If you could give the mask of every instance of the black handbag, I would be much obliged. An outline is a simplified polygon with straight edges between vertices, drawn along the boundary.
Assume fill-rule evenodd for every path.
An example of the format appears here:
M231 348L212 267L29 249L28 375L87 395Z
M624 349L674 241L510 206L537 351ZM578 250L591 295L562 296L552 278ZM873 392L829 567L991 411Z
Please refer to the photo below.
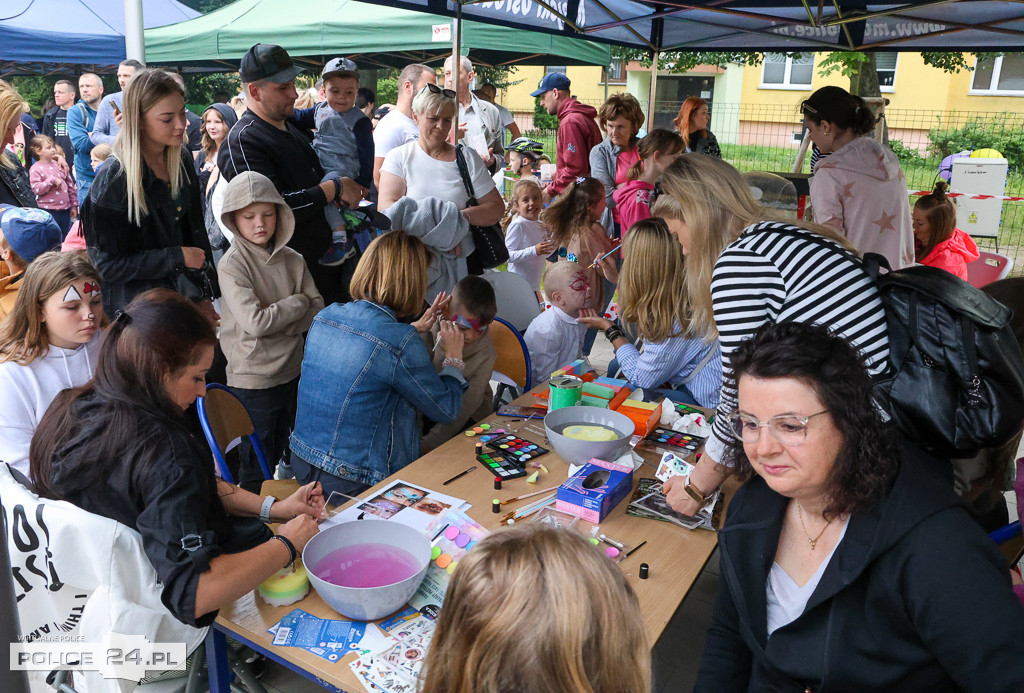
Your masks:
M476 250L467 257L467 267L470 274L477 275L483 274L484 270L495 268L509 260L509 253L505 243L504 234L499 224L494 224L490 226L476 226L471 224L470 229ZM461 144L456 147L456 160L461 178L469 198L466 206L476 206L478 202L475 196Z
M198 269L181 266L175 269L173 279L175 290L186 298L194 302L199 302L216 298L217 294L212 277L216 277L216 270L208 258L202 268Z

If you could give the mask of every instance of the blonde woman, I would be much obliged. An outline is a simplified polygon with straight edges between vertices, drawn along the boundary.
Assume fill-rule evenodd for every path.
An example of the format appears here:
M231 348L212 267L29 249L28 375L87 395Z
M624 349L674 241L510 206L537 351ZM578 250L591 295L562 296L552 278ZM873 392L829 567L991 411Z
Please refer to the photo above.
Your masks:
M27 105L17 92L5 82L0 79L0 204L7 204L20 207L37 207L36 198L31 188L28 170L22 164L17 154L10 147L14 147L21 125L21 116L27 109Z
M754 199L746 182L735 168L717 158L701 154L683 154L667 169L660 182L664 193L658 199L651 214L663 217L686 255L684 306L690 332L720 339L725 377L712 433L700 462L685 484L673 479L664 486L670 503L680 512L693 515L730 472L729 467L720 464L727 448L736 443L728 422L736 407L736 387L730 381L729 358L738 346L767 322L798 322L822 325L847 339L859 350L872 374L881 373L888 360L888 338L884 310L875 285L844 238L830 227L804 224L804 228L773 220Z
M722 378L721 350L717 338L706 339L706 333L694 332L686 314L684 255L662 218L641 220L632 226L623 243L625 259L619 275L619 312L623 320L634 325L644 344L643 352L639 351L613 322L602 317L582 317L578 320L588 327L604 331L615 350L615 358L623 376L636 386L646 389L669 387L676 391L670 396L674 400L714 409L718 404Z
M333 303L318 314L308 332L298 389L296 424L291 440L291 465L300 483L321 482L325 496L336 490L354 496L420 457L420 415L437 422L452 422L460 413L465 388L462 331L451 321L441 321L439 347L445 356L439 373L433 366L432 355L419 335L430 330L447 296L442 292L421 319L410 325L401 320L421 314L431 253L421 240L402 231L393 231L374 240L358 263L351 282L352 303Z
M55 396L63 389L82 385L91 379L95 370L104 314L99 274L82 251L66 253L47 252L34 259L26 270L11 313L0 325L0 435L0 459L27 475L29 466L29 449L32 435Z
M104 304L108 313L113 314L141 292L156 287L171 288L204 305L212 315L210 300L216 296L216 277L202 212L198 179L190 153L182 146L186 127L184 95L179 83L162 70L142 70L133 77L124 90L122 126L114 145L114 155L100 170L89 191L88 206L83 216L89 256L105 280Z
M474 547L459 564L448 587L445 600L427 656L422 693L504 693L515 691L554 693L647 693L650 689L650 653L636 596L618 567L576 533L530 523L491 534Z

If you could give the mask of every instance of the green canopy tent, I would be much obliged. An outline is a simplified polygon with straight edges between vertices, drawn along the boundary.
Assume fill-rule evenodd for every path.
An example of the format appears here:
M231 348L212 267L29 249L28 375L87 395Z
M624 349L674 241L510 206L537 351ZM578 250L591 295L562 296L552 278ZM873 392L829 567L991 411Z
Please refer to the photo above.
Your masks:
M344 55L367 67L400 67L413 62L437 63L452 54L453 32L451 19L426 13L349 0L238 0L223 8L192 20L145 31L146 63L174 65L186 70L190 67L237 69L239 59L256 42L279 43L298 63L318 67L331 57ZM610 64L610 46L584 40L464 20L460 24L462 52L478 64L490 66L517 64L606 65Z

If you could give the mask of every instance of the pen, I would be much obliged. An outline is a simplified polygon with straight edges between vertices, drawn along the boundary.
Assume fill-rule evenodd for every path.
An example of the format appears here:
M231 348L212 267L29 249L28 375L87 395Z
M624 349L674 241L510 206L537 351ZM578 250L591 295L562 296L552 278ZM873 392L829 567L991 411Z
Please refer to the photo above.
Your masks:
M615 246L614 248L595 260L591 265L587 269L596 268L598 264L604 259L616 252L621 247L621 243Z
M474 465L443 482L442 485L447 485L452 482L458 479L472 471L476 469L476 465Z

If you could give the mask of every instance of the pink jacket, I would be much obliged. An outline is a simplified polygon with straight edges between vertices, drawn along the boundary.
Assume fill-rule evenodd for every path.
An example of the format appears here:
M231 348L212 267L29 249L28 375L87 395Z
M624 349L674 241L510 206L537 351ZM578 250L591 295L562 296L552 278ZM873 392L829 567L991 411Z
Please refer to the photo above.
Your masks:
M856 138L819 162L810 183L810 195L814 221L830 225L843 232L861 253L872 252L884 255L893 269L899 269L915 263L915 248L907 183L897 158L891 151L866 136Z
M619 216L623 241L631 226L638 221L650 218L650 208L651 194L655 188L652 184L637 180L630 180L613 192L613 197Z
M955 228L953 234L946 240L936 245L928 255L919 264L935 267L946 270L966 281L967 277L966 264L979 259L980 255L973 239L967 233Z
M30 182L32 190L37 197L38 205L41 209L56 210L77 209L77 189L73 178L62 170L56 161L48 162L39 161L32 165L30 172Z

